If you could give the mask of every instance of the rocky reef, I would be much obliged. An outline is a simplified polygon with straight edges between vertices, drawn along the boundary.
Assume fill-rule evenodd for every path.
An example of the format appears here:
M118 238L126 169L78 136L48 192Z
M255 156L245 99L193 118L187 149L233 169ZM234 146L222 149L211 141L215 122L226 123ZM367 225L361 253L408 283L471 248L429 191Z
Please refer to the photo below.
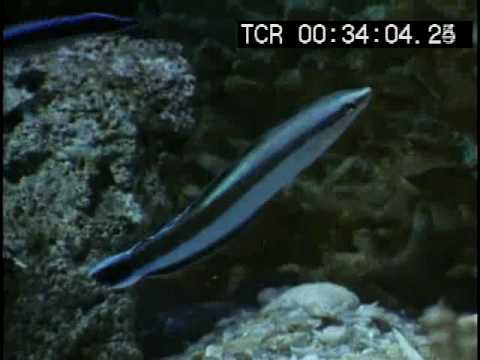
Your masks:
M4 214L4 266L7 257L11 262L7 292L11 306L7 308L7 316L4 354L7 359L29 358L34 359L142 359L142 354L135 344L134 325L134 300L127 294L114 293L100 287L85 276L89 265L106 254L120 249L137 240L132 230L145 222L144 207L147 196L149 205L167 209L171 200L165 191L165 184L150 159L160 156L167 146L160 140L170 134L180 138L193 128L194 122L189 104L193 92L195 79L187 62L180 54L181 45L162 41L135 40L125 37L98 36L74 41L68 45L31 56L13 54L4 58Z
M259 296L259 301L264 306L258 311L243 311L219 321L214 331L204 336L181 355L164 358L172 360L189 359L265 359L286 360L290 359L309 360L329 359L354 360L395 359L418 360L437 359L432 351L432 340L417 323L375 304L362 304L357 296L345 288L328 282L303 284L286 290L265 289ZM460 320L466 323L462 329L471 335L457 337L468 342L459 344L454 347L447 347L451 357L437 351L441 359L454 359L453 354L460 355L460 359L473 360L477 350L473 338L476 328L476 321ZM440 322L444 316L434 315L435 310L431 309L425 316L425 321L431 324ZM268 291L268 297L262 295ZM440 337L437 331L437 343Z

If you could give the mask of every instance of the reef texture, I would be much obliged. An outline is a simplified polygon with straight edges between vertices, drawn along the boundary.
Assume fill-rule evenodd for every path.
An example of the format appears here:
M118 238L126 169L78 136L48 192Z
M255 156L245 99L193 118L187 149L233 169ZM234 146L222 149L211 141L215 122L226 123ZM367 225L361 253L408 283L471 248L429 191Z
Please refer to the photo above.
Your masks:
M461 315L457 314L443 304L437 304L427 308L420 319L420 323L427 332L432 346L433 352L440 360L461 359L470 360L478 358L478 314L467 314Z
M357 296L345 288L331 283L308 283L279 292L259 311L243 311L220 321L213 332L206 335L181 355L165 358L170 360L191 359L219 359L308 360L333 359L344 360L373 360L404 359L408 360L433 359L429 344L429 340L415 323L375 304L361 304Z
M86 276L88 267L105 255L121 249L137 239L127 235L144 222L143 199L148 197L150 205L165 208L170 203L156 169L152 170L147 150L159 157L166 144L161 140L169 135L180 137L191 129L194 123L189 104L194 88L194 78L178 44L155 40L140 40L119 36L99 36L72 41L68 45L25 57L18 54L7 55L4 60L4 213L4 266L8 265L4 287L11 306L6 309L4 356L9 359L142 359L142 354L136 345L134 333L134 302L128 294L115 293L102 288ZM155 144L149 149L148 144L156 138Z

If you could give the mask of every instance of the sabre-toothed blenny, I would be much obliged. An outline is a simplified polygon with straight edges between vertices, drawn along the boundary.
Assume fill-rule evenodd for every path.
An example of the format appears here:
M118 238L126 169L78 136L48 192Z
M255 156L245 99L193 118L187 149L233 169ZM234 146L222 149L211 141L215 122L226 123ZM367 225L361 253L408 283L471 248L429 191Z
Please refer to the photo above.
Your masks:
M300 172L310 165L330 147L352 123L367 105L371 96L371 89L366 87L356 89L339 91L319 99L313 104L279 125L268 131L240 160L211 183L196 201L156 232L127 250L107 258L97 264L88 273L101 283L116 288L128 287L146 276L168 273L190 263L215 249L253 217L258 210L280 190L293 181Z

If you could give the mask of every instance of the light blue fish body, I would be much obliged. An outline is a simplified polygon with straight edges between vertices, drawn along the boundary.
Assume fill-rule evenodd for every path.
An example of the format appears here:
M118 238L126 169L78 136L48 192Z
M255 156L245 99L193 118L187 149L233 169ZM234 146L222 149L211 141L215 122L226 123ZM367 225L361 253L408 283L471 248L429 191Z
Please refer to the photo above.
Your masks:
M312 105L266 133L253 148L232 167L212 183L195 202L155 233L129 249L104 260L92 268L89 274L100 282L115 288L121 288L129 286L149 275L168 273L188 264L216 248L253 217L258 210L278 192L294 180L299 173L310 165L328 149L352 123L369 102L371 91L369 87L339 91L320 99Z

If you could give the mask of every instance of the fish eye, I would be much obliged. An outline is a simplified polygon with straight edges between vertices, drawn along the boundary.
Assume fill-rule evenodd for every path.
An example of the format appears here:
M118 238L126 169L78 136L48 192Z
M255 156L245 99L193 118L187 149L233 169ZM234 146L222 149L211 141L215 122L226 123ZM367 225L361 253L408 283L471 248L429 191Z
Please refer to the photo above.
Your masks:
M351 102L347 104L347 107L350 111L350 109L352 110L356 108L356 103L352 102Z
M345 112L351 112L355 110L356 108L356 104L353 102L348 102L345 106Z

